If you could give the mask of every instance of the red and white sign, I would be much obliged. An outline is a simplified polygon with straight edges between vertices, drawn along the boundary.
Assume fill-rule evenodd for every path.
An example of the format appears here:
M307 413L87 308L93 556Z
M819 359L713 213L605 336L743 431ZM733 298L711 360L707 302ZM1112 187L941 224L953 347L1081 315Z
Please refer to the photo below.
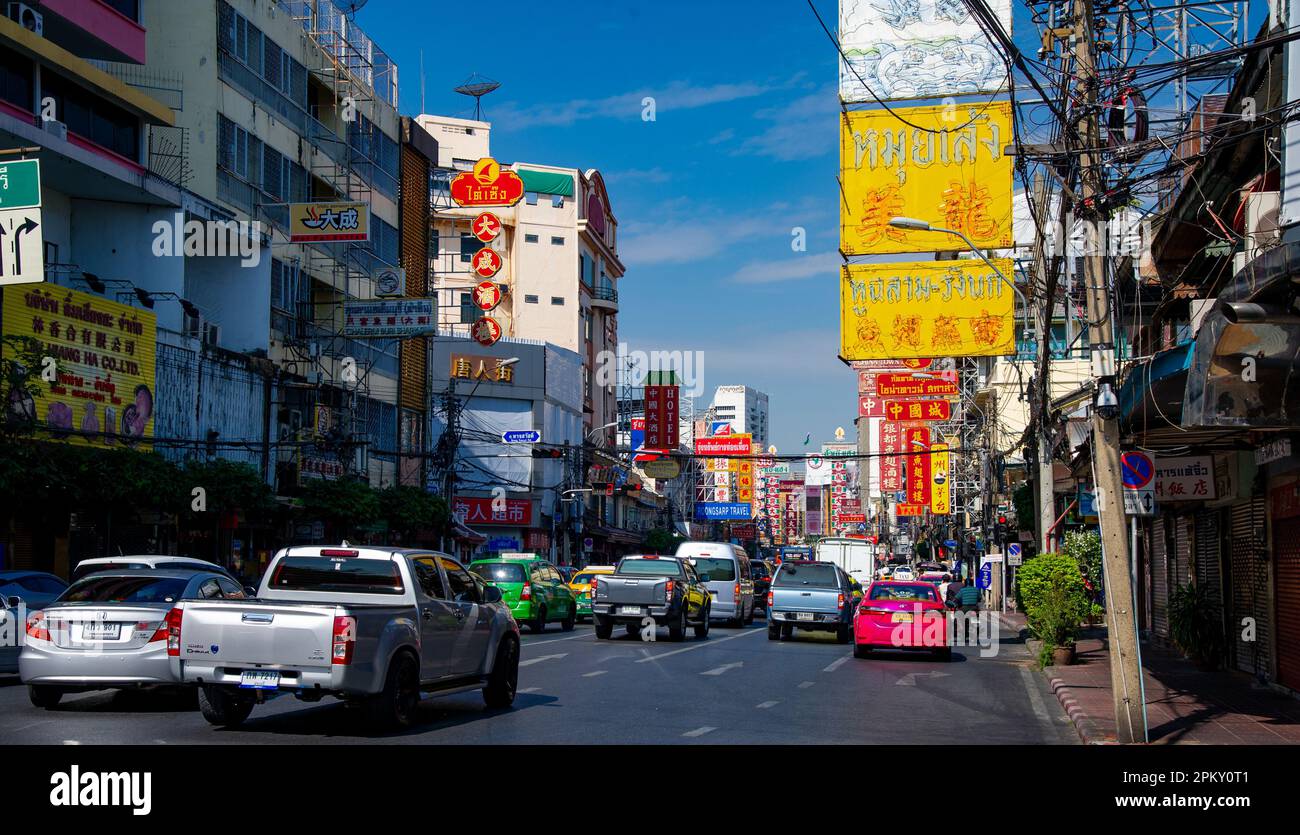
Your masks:
M473 296L476 306L485 311L491 311L499 305L502 298L502 294L499 286L491 281L482 281L476 287Z
M498 341L502 334L502 329L499 323L492 317L484 316L475 322L471 327L471 336L480 344L486 347L491 345Z
M484 212L476 216L472 223L472 231L476 238L485 243L491 242L501 234L502 224L498 216L491 212Z
M901 503L895 506L895 516L923 516L929 504Z
M904 449L910 453L907 457L907 498L909 503L929 506L931 495L930 466L930 457L928 453L931 435L930 428L922 426L909 426L903 430Z
M897 423L886 421L881 423L880 434L880 471L881 491L886 492L894 492L902 490L901 459L898 454L902 451L902 426Z
M922 372L876 375L877 394L882 397L895 398L942 396L956 396L960 394L955 371L943 372Z
M499 272L503 264L502 258L494 250L483 248L473 255L472 262L473 273L483 278L491 278Z
M651 449L675 449L679 443L679 387L674 385L645 386L645 446Z
M750 454L751 438L747 433L742 435L720 436L698 438L695 442L695 454L700 455L725 456L744 456ZM647 400L648 392L651 387L647 387Z
M542 553L549 551L550 545L550 536L547 531L529 530L525 532L525 550L529 552Z
M884 412L887 419L893 421L947 421L951 419L952 412L951 401L946 400L893 400L885 401Z
M848 524L865 523L865 515L861 513L844 513L839 515L839 520L841 523Z
M521 200L524 194L524 185L522 179L515 172L502 168L494 158L486 157L476 161L472 171L461 172L451 181L450 190L452 199L457 205L468 207L497 206L513 206Z
M872 394L860 394L858 398L858 416L866 418L879 417L886 417L884 400Z
M526 527L532 523L532 502L527 500L505 500L502 507L499 500L487 498L456 497L454 501L454 513L461 522L467 525L512 525ZM498 502L499 510L493 511L493 502Z

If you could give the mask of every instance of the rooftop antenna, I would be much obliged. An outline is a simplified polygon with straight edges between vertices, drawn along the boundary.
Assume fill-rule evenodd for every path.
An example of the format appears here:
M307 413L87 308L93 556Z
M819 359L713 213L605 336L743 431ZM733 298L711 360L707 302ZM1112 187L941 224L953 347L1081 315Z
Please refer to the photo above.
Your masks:
M487 94L496 90L502 85L498 82L476 73L472 73L462 84L454 88L454 92L473 97L475 101L474 119L482 122L481 98Z

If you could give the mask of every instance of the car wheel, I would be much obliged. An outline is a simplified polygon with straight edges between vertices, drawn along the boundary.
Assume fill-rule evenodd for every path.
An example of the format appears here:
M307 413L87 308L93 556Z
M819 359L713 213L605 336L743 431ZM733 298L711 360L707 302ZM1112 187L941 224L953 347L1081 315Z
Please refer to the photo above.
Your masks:
M751 625L755 618L755 612L756 604L751 604L747 615L744 620L744 625Z
M597 639L608 639L612 637L613 623L609 618L604 618L593 615L594 632Z
M64 693L63 689L57 686L41 685L28 685L29 700L33 706L46 709L52 709L58 705Z
M850 642L851 637L850 628L846 625L841 625L837 630L836 634L837 642L840 644L846 644Z
M198 697L199 708L203 716L210 724L222 727L235 727L243 723L251 713L255 704L254 699L238 695L229 688L214 686L200 685Z
M676 642L684 641L687 622L686 616L685 605L683 605L679 613L679 615L675 623L669 625L669 636L671 641Z
M385 681L384 690L366 701L371 724L380 728L397 729L409 727L414 719L419 703L419 678L418 665L414 657L408 652L401 652L390 662Z
M782 641L786 641L790 640L793 634L793 627L788 625L782 625L780 628L780 635L779 639Z
M626 632L629 637L638 637L640 630L640 626L635 623L626 623L625 628Z
M778 640L780 636L780 627L774 624L768 626L768 640Z
M853 653L854 657L860 659L868 658L870 650L866 645L856 644L855 642Z
M568 614L562 624L562 630L567 632L573 630L575 626L577 618L576 613L576 607L570 604Z
M488 709L504 709L512 707L517 691L519 660L519 643L511 634L502 639L487 685L483 688L483 697Z
M694 634L697 639L707 639L710 628L710 611L707 607L703 612L703 616L699 624L694 627Z
M530 623L530 631L533 633L540 633L544 632L546 625L546 608L539 608L536 616Z

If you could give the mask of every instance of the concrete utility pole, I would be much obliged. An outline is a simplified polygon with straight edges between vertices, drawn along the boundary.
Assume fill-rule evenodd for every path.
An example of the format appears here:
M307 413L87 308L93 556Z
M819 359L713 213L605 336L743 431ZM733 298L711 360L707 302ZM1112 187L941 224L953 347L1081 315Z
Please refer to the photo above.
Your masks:
M1147 742L1147 733L1140 654L1123 501L1117 408L1104 416L1095 401L1091 416L1092 450L1097 505L1104 556L1104 577L1117 739L1120 743ZM1097 205L1105 190L1098 112L1098 76L1094 53L1093 0L1074 0L1075 84L1074 104L1077 115L1074 132L1067 132L1073 149L1079 153L1082 203L1079 214L1086 217L1084 275L1093 376L1099 392L1114 385L1115 343L1115 312L1111 306L1103 254L1103 225L1109 216L1109 208Z

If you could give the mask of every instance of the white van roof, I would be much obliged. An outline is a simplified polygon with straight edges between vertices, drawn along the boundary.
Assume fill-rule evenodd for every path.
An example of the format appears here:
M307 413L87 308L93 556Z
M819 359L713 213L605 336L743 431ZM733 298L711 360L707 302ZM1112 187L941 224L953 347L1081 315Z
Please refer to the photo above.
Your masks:
M739 559L743 553L748 558L747 552L741 547L730 543L691 541L680 543L675 556L682 557L718 557L725 556Z

